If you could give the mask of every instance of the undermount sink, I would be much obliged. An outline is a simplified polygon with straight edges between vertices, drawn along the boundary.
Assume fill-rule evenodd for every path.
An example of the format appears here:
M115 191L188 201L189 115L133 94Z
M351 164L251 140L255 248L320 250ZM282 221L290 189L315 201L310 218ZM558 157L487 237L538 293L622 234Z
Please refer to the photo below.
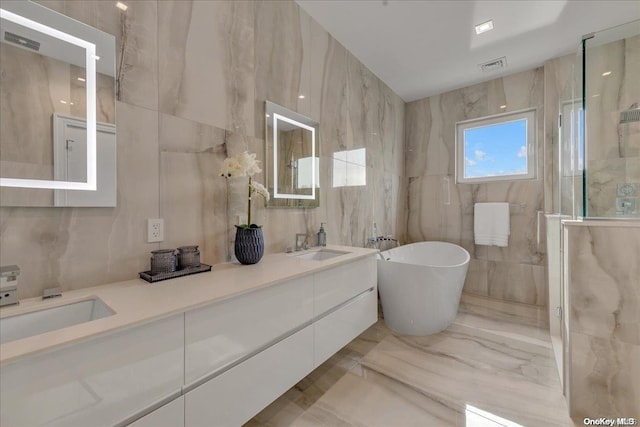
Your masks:
M304 254L298 255L295 257L307 260L315 260L320 261L329 259L343 255L347 254L350 252L345 252L326 249L321 249L316 251L310 252Z
M114 315L113 311L99 299L96 298L87 300L12 316L0 319L0 344L60 329Z

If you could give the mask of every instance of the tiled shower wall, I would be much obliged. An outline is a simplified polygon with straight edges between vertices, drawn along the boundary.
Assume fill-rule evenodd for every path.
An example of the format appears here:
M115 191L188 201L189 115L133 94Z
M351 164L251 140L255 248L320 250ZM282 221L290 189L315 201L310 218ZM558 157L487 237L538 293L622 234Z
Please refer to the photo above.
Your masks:
M410 241L439 240L460 244L471 253L471 261L464 290L468 293L504 300L541 306L546 306L545 260L542 224L536 222L545 220L538 212L544 210L544 187L551 180L543 164L544 149L543 68L527 71L408 103L405 112L406 174L408 178L408 217L407 236ZM537 110L537 179L526 181L511 181L476 184L455 184L455 122L530 108ZM474 245L473 232L473 207L475 202L508 202L511 206L511 231L508 247L503 248ZM501 104L507 106L505 110L500 109Z
M616 209L618 194L618 185L626 183L640 185L640 121L621 123L621 112L629 109L640 102L640 85L637 80L640 73L640 34L632 37L593 47L588 47L586 54L586 97L587 103L586 142L587 162L586 166L588 203L586 216L594 218L622 216L622 211ZM625 216L638 217L636 208L636 214ZM638 199L636 194L635 200L636 206Z
M566 233L565 247L568 255L569 283L568 303L572 310L568 313L569 331L564 340L569 349L568 354L566 380L570 386L567 396L571 416L581 420L585 417L617 417L621 415L638 419L640 415L640 371L638 364L640 352L640 227L637 222L590 221L585 223L570 223L565 225Z
M321 185L319 209L266 209L259 205L253 215L256 223L263 225L267 252L279 252L293 245L295 232L316 233L321 221L327 223L328 243L363 246L375 220L381 233L403 236L403 149L404 102L292 1L131 1L125 15L113 6L115 2L54 0L39 3L116 36L118 64L122 53L121 97L116 106L118 141L118 204L116 208L0 208L0 248L3 264L18 264L22 269L19 298L41 295L45 287L60 286L66 290L133 278L149 267L149 251L188 244L200 244L203 262L212 264L226 261L231 257L234 225L246 213L243 183L226 181L216 174L225 156L248 150L264 157L264 101L268 99L320 122ZM367 186L331 188L331 153L364 147L367 151ZM165 219L165 241L160 244L146 244L146 218Z

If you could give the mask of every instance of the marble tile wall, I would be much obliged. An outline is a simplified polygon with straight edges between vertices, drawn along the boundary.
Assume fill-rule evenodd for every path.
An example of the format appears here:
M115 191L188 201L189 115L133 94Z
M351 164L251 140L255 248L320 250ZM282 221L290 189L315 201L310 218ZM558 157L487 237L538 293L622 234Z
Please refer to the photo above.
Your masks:
M130 2L125 15L109 1L42 0L38 3L115 35L120 76L116 116L118 129L118 199L116 208L0 208L0 250L3 264L19 264L22 269L19 298L41 295L44 288L58 285L64 290L135 278L139 272L149 268L149 252L159 248L198 243L203 262L213 264L231 260L235 224L246 217L243 182L226 181L216 174L225 157L247 149L264 158L264 101L268 99L320 122L321 201L318 209L266 209L258 202L251 219L264 227L266 252L281 251L294 244L294 233L305 231L315 236L321 222L327 222L328 243L364 246L374 220L380 232L404 238L403 149L404 102L292 1L173 1L139 0ZM365 147L367 151L367 186L332 188L331 162L332 152ZM146 244L146 218L165 219L165 241L160 244Z
M585 417L640 417L640 309L640 226L582 225L566 225L568 238L567 245L569 264L569 331L569 372L570 390L567 398L572 416L581 419Z
M523 72L408 103L405 112L405 157L408 192L407 203L407 237L409 241L440 240L456 243L466 248L472 256L464 292L509 301L544 306L546 301L544 239L537 241L538 211L544 210L544 188L547 181L543 164L544 144L543 67ZM455 122L492 115L504 112L499 106L507 104L506 112L532 108L537 109L537 179L531 181L460 184L455 184ZM508 202L514 206L511 212L511 233L508 248L480 246L474 245L473 230L473 207L475 202Z

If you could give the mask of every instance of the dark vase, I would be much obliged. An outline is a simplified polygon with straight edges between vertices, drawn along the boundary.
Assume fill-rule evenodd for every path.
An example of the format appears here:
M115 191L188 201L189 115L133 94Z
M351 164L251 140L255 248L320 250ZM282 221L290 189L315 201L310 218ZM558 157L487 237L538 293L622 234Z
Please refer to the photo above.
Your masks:
M260 261L264 253L264 241L261 227L252 224L249 229L237 226L235 242L235 255L239 262L246 265L249 264L255 264Z

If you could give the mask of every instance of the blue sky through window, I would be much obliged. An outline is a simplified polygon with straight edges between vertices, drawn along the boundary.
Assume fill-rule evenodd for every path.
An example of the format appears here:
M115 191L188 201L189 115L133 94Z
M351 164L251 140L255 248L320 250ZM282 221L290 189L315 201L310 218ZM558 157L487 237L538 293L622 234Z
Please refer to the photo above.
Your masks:
M474 128L468 128L464 130L465 178L527 174L527 118Z

